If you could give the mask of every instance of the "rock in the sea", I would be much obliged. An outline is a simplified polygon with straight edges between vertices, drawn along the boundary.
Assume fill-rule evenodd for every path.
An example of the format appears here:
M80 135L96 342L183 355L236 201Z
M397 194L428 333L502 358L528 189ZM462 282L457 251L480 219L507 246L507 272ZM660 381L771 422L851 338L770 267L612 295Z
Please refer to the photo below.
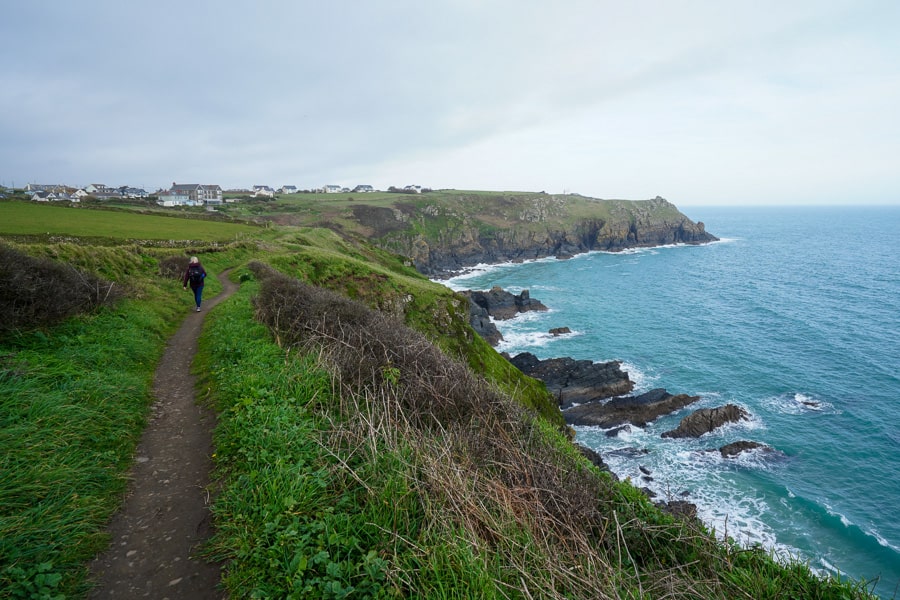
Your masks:
M618 435L623 432L628 433L631 431L631 426L626 424L621 426L616 427L605 432L605 436L610 438L619 436Z
M683 418L677 428L663 433L662 438L672 438L699 437L716 429L724 424L748 419L748 413L737 405L729 404L725 406L698 410Z
M650 452L648 449L644 449L632 447L627 447L609 451L607 454L618 456L631 459L638 458L646 455Z
M559 327L557 328L551 328L548 332L552 335L557 336L565 334L570 334L571 332L570 327Z
M522 353L510 358L510 362L525 374L544 382L549 391L558 397L560 405L563 410L575 403L583 403L629 393L634 387L626 372L622 371L620 362L594 363L588 360L577 360L566 357L541 360L531 353Z
M496 286L487 292L475 291L465 291L461 293L469 299L469 321L474 330L492 346L496 346L504 338L491 319L503 320L512 318L520 312L525 312L534 310L543 311L549 310L541 302L531 299L528 290L523 290L518 296L506 291Z
M537 300L532 299L527 289L516 295L504 290L498 286L494 286L490 291L466 291L462 292L474 304L485 309L490 316L498 320L506 320L515 317L518 313L532 311L548 311L547 307Z
M743 452L759 449L764 452L773 452L773 450L770 446L754 441L741 440L727 444L719 448L719 451L723 458L730 458L738 456Z
M469 322L473 329L492 346L496 346L503 339L502 335L496 326L491 320L489 313L486 309L470 301L469 305L470 311Z
M609 428L630 424L642 427L662 416L671 413L699 400L699 396L689 396L685 394L673 395L660 388L637 396L617 397L604 403L593 402L565 409L563 415L566 422L571 425L585 425Z

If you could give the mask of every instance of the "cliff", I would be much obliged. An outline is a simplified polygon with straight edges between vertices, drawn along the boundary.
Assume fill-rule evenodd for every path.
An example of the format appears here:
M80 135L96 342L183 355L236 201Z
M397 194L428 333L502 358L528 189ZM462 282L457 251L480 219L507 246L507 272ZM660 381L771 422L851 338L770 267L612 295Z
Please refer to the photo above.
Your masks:
M703 222L693 222L671 203L660 197L650 200L635 201L594 199L576 195L552 195L537 193L433 192L412 200L402 199L391 208L363 205L352 208L353 219L369 232L370 241L409 258L421 273L439 277L477 264L526 260L554 256L561 258L592 250L614 251L679 243L696 244L716 241L716 237L706 232Z

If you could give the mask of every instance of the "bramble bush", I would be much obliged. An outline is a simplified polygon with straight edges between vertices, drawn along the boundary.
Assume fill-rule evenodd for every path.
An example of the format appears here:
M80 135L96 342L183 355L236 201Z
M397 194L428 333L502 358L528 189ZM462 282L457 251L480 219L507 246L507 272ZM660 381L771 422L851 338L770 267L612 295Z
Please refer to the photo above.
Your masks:
M0 333L49 326L75 315L91 312L102 306L111 305L124 296L124 291L114 283L64 263L45 258L35 258L5 245L0 245Z

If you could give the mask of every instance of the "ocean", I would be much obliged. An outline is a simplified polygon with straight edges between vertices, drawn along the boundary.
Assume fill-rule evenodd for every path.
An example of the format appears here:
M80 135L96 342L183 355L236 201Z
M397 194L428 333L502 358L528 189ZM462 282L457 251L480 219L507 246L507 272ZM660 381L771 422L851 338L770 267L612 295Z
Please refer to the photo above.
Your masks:
M655 388L701 396L700 402L654 423L609 437L599 428L577 427L577 441L600 452L615 473L655 492L662 499L686 499L697 504L699 517L710 527L744 545L760 544L780 555L808 562L814 570L878 581L875 592L889 599L900 589L900 283L900 207L698 207L681 209L722 241L702 246L674 246L615 253L590 252L568 260L545 259L526 263L483 266L443 283L454 289L488 290L495 285L516 293L526 289L551 310L496 323L505 339L496 349L514 354L528 350L543 359L566 356L598 362L621 360L639 392ZM660 438L693 409L737 403L752 417L693 440ZM772 452L753 451L729 460L709 451L737 439L765 443ZM570 327L572 335L552 337L549 328Z

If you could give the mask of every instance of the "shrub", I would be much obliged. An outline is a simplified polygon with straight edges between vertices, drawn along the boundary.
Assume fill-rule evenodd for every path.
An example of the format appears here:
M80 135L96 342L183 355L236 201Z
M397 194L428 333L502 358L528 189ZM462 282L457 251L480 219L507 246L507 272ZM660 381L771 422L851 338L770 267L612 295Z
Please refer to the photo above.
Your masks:
M189 263L189 257L185 256L170 256L159 260L159 275L168 279L181 279L187 268Z
M0 245L0 333L23 329L28 329L52 325L68 317L93 311L99 307L112 304L123 296L121 289L113 283L63 263L44 258L34 258L5 245Z

